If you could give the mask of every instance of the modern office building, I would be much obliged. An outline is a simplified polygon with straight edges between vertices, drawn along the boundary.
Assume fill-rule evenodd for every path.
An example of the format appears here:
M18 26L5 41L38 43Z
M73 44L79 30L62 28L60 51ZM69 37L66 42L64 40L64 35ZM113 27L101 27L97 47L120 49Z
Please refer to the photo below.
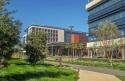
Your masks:
M60 28L61 29L57 28L55 28L44 26L40 26L34 25L29 27L27 32L28 34L41 31L46 33L47 35L47 43L51 43L60 42L64 42L64 30Z
M85 32L76 31L65 28L56 27L50 26L45 26L33 25L31 26L26 29L27 35L26 37L25 35L25 39L27 39L27 36L31 33L33 33L41 31L46 33L47 35L47 44L49 52L51 55L58 55L62 54L67 56L70 55L74 54L75 56L79 56L83 55L83 52L75 52L77 51L73 52L71 50L69 51L67 50L71 48L65 48L66 45L71 45L69 46L73 45L77 45L77 46L79 45L86 46L87 40L88 40L87 36ZM78 49L74 49L78 51L79 50L84 51L86 54L86 52L87 51L85 49L86 48L76 48Z
M87 43L87 47L89 47L93 46L94 42L92 41L96 41L96 39L94 35L92 35L90 31L93 29L97 29L95 28L98 27L99 23L104 21L106 20L114 22L118 27L118 28L121 32L123 37L125 36L125 0L89 0L88 5L87 3L86 8L89 14L88 18L89 30L89 34L88 39L89 37L89 43ZM121 52L124 53L124 52L125 51ZM124 57L125 59L125 56Z
M90 1L86 6L86 8L89 14L88 18L89 30L89 40L90 42L96 40L94 36L90 33L90 30L95 28L98 27L99 23L104 21L107 20L114 22L119 28L119 29L124 37L125 33L125 0L90 0Z
M87 41L87 37L85 32L81 32L72 30L72 31L69 29L56 27L48 26L43 26L34 25L30 26L27 30L27 34L31 34L30 33L42 31L46 33L47 35L47 42L48 44L55 43L86 43Z

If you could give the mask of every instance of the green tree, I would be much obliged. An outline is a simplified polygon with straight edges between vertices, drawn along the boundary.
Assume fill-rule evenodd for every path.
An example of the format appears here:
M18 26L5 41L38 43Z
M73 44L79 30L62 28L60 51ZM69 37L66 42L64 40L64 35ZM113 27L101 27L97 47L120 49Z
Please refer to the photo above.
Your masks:
M19 32L21 24L19 20L14 20L11 15L13 13L9 11L10 10L5 9L5 5L6 5L10 2L7 0L0 0L0 57L1 61L0 63L2 64L6 64L7 60L9 60L13 52L14 48L14 47L19 41L19 36L20 30Z
M33 32L35 33L30 33L27 37L27 43L25 47L26 51L26 55L28 56L28 60L31 64L35 64L39 61L43 60L46 56L46 49L47 51L46 47L47 39L46 33L42 32Z
M75 51L76 47L77 49L77 44L73 43L71 45L70 43L71 51L71 61L75 60L74 59L76 49Z
M80 49L80 53L79 57L81 58L83 54L85 47L86 49L85 44L81 43L79 44L78 45L78 49Z
M70 56L70 48L71 48L70 44L65 44L64 48L66 48L68 53L68 56Z
M120 33L117 26L113 23L109 21L104 21L106 22L102 22L96 30L92 30L92 32L96 38L98 40L94 43L97 43L94 45L98 45L93 47L98 47L98 46L104 50L104 55L106 55L106 56L109 60L112 66L112 57L114 53L114 50L116 50L116 44L117 44L116 40L120 35Z

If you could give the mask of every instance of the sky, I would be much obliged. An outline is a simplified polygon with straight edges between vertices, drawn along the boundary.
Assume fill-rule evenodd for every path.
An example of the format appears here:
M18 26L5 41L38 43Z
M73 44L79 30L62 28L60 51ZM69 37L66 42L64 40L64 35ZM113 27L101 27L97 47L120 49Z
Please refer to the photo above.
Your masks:
M14 10L17 12L11 15L16 19L18 19L23 23L21 29L21 36L22 38L25 33L25 29L32 25L47 25L56 27L67 28L70 26L74 26L74 30L79 31L88 32L88 27L87 23L88 15L87 11L85 9L85 5L86 5L88 0L10 0L10 5L9 3L8 7L10 10Z

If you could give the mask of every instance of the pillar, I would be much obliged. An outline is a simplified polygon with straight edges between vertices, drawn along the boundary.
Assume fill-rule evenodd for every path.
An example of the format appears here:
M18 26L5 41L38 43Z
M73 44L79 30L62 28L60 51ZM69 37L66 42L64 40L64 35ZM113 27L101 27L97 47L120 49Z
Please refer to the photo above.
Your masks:
M51 49L51 53L54 57L54 53L52 52L54 52L53 45L52 45Z
M90 58L93 58L93 53L91 49L90 54Z
M88 48L88 58L90 55L90 50Z
M123 47L122 50L122 59L125 60L125 49Z

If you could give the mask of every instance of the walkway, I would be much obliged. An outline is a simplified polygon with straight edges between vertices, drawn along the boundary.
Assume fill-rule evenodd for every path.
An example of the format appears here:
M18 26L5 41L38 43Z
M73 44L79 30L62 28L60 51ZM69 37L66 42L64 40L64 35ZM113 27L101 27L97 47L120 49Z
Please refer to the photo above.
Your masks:
M117 78L115 76L106 74L95 72L83 70L80 70L79 74L79 78L80 77L78 81L122 81Z

